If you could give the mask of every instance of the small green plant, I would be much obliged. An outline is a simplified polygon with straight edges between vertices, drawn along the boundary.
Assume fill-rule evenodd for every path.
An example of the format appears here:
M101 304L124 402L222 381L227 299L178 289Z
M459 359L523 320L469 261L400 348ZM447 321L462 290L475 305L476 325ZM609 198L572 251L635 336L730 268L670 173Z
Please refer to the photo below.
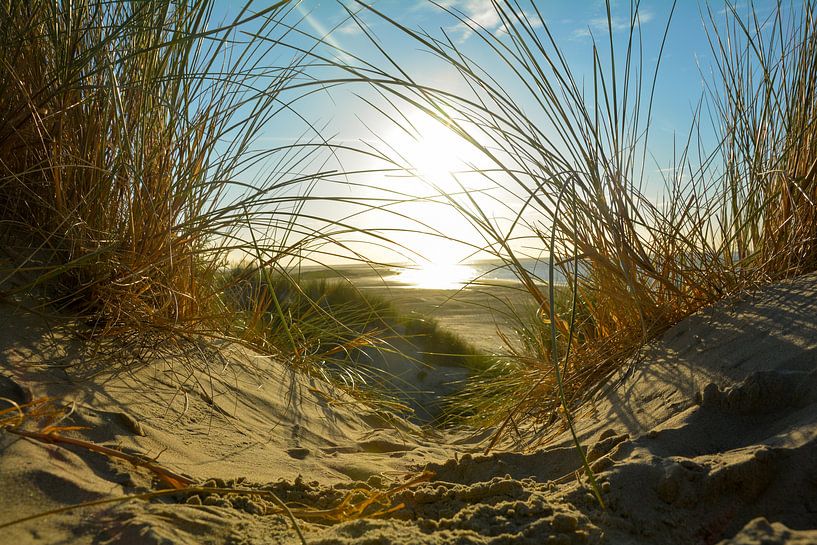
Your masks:
M406 365L427 367L426 376L441 366L466 368L475 373L489 366L493 359L478 351L454 333L444 329L432 318L403 313L389 300L360 288L344 276L331 274L330 270L291 273L238 266L224 275L226 301L235 307L243 322L239 330L251 336L250 345L290 346L289 353L296 356L289 361L300 362L304 372L316 373L336 384L342 385L352 395L371 399L371 393L376 392L391 403L393 409L407 410L398 398L412 395L408 391L418 386L390 376L381 359L404 360Z

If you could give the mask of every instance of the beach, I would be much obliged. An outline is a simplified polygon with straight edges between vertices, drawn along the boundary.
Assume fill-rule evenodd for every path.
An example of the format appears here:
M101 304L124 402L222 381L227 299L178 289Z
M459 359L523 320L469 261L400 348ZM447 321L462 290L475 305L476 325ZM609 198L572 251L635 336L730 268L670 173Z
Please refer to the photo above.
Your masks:
M391 301L401 311L410 315L433 318L445 329L455 333L478 349L490 353L499 353L505 349L503 338L512 341L517 340L515 332L520 324L514 319L516 315L524 317L533 312L530 294L522 289L519 283L511 280L483 280L471 285L466 285L444 289L427 288L401 282L398 273L388 269L379 274L354 276L350 281L365 293L371 293Z
M370 410L318 379L311 379L241 348L214 345L183 355L157 357L138 368L117 368L100 356L91 356L37 318L6 307L2 315L0 396L22 405L46 397L53 406L52 432L39 435L44 421L32 415L0 433L0 524L9 543L300 543L320 544L373 543L532 543L810 543L817 539L817 464L817 324L817 278L812 275L718 303L684 320L647 347L594 398L576 412L577 431L594 470L603 507L593 491L562 420L545 427L521 428L484 454L492 431L425 430L381 411ZM89 443L136 456L128 459L88 449ZM295 523L273 498L286 501ZM170 494L149 497L149 493L170 488Z
M26 0L0 5L0 545L815 545L817 538L817 2L547 2L532 0L301 1L152 0L148 2Z

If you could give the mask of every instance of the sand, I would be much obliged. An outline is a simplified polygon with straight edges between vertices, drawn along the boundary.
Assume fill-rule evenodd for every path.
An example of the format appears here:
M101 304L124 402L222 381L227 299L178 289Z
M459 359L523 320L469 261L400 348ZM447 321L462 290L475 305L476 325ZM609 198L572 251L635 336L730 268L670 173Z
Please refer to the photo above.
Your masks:
M389 300L403 313L425 317L432 317L444 328L454 332L480 350L491 353L501 352L505 347L502 336L513 341L518 322L513 315L517 314L526 317L531 311L531 297L518 283L501 280L481 280L461 289L428 289L401 282L395 268L360 265L346 265L336 269L308 268L302 274L304 279L345 280L365 293Z
M60 434L141 455L199 485L240 488L243 494L200 492L85 507L0 528L3 543L264 544L301 542L288 517L278 512L272 492L298 511L300 529L309 544L559 544L600 543L742 544L817 543L817 276L812 275L724 301L681 322L649 346L596 397L577 412L578 429L592 460L605 508L601 508L581 474L579 458L560 421L546 429L529 429L506 441L499 452L483 455L487 434L429 432L378 411L367 409L318 380L293 372L283 363L234 347L157 341L155 352L137 369L120 367L126 353L96 354L60 333L42 319L7 307L0 309L0 396L21 402L46 395L74 410L57 425L71 427ZM146 469L75 446L45 443L2 431L0 437L0 525L48 510L156 489L156 476ZM404 505L381 516L332 524L326 513L349 496L354 501L391 489L380 511Z
M510 340L515 339L514 330L518 326L513 317L513 313L523 314L530 311L530 297L528 293L511 284L503 285L496 281L494 285L486 285L456 290L426 289L380 281L375 277L356 279L355 284L365 291L390 299L402 312L433 317L442 327L455 333L473 346L485 352L496 353L503 351L505 347L502 336Z

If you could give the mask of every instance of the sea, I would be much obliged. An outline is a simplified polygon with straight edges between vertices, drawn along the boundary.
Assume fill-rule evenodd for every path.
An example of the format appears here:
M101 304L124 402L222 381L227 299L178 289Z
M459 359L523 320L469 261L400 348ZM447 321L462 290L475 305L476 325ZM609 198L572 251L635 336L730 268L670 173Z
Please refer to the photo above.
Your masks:
M451 265L430 264L421 266L409 266L393 269L396 276L391 280L407 287L435 289L459 289L469 284L486 284L497 283L506 284L520 281L518 276L513 267L499 260L483 260ZM527 258L519 262L536 283L547 283L549 276L549 264L547 260ZM554 270L554 284L566 284L566 278L558 270Z

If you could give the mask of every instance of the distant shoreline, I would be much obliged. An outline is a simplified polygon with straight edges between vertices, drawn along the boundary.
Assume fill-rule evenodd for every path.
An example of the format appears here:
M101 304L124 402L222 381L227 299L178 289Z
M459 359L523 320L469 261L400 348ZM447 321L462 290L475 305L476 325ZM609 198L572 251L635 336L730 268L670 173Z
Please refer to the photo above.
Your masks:
M470 286L463 289L436 289L420 288L409 285L378 282L370 278L362 278L354 285L367 292L388 299L403 312L425 316L435 319L444 328L457 334L479 350L491 353L503 352L505 348L500 333L513 341L516 337L513 321L510 316L512 312L522 313L531 308L531 296L515 284Z

